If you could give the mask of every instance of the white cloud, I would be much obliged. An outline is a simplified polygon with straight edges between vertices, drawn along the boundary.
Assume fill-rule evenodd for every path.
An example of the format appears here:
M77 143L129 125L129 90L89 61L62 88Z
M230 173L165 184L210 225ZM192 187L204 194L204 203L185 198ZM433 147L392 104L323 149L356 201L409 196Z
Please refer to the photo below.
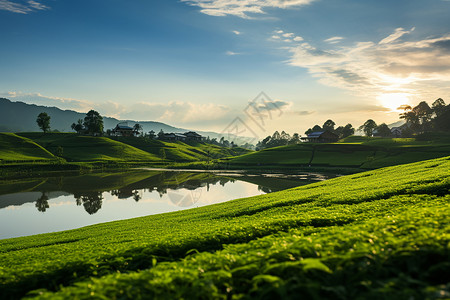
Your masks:
M398 28L395 32L378 43L374 42L359 42L351 46L328 49L319 49L306 42L289 48L292 55L289 64L305 68L322 83L327 85L350 90L365 97L373 99L380 95L388 93L402 93L414 97L424 97L438 91L443 95L448 94L450 90L450 35L429 39L425 39L414 41L401 41L401 37L406 34L411 34L413 30L408 31Z
M231 15L243 18L250 18L250 15L255 14L265 14L264 8L278 8L285 9L309 4L316 0L180 0L192 6L200 7L202 13L213 16L222 16Z
M327 42L331 44L335 44L340 42L340 41L344 39L344 37L336 36L334 37L329 38L323 41L326 42Z
M402 37L403 35L408 34L415 30L415 27L413 27L410 31L406 31L402 28L397 28L394 33L393 33L379 42L380 46L382 44L386 44L391 43L398 39Z
M10 11L11 12L23 14L27 14L38 10L46 10L50 9L49 7L43 4L36 1L32 1L32 0L24 2L23 1L20 3L7 0L0 0L0 10Z
M32 0L28 1L28 5L32 8L36 9L37 10L46 10L50 8L48 7L47 6L35 1L30 1Z
M177 101L153 103L155 102L144 102L134 103L126 106L122 104L112 101L96 102L67 98L45 96L39 93L8 92L0 93L0 97L8 98L13 101L20 101L28 104L32 104L57 107L61 109L67 109L85 113L92 109L99 111L102 115L124 120L130 119L140 121L159 121L173 125L182 126L196 125L208 127L208 124L215 124L216 121L225 121L225 123L235 117L236 112L227 106L215 104L200 104L189 102Z
M240 55L240 53L235 52L231 51L227 51L225 54L229 56Z
M299 36L295 36L295 34L290 32L285 32L282 30L275 30L274 32L275 34L271 36L271 39L280 40L290 43L295 41L296 42L303 41L303 37Z
M236 30L232 31L234 34L238 35L243 34L239 31Z

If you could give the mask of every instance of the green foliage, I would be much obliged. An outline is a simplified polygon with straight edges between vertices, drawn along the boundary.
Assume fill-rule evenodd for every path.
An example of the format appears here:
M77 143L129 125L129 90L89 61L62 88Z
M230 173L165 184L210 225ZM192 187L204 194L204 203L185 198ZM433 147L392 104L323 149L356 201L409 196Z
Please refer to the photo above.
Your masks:
M50 117L47 113L43 112L39 114L36 120L37 123L40 129L45 133L50 130Z
M438 159L350 175L285 191L188 210L96 225L75 230L0 241L0 282L2 298L17 298L25 295L45 299L75 298L80 299L168 298L227 299L273 298L340 299L417 299L436 298L449 293L450 229L448 221L450 217L450 157Z
M126 144L103 137L81 136L73 133L53 133L44 135L35 133L20 133L20 135L29 138L54 153L58 152L59 147L63 148L63 153L62 157L69 161L75 161L79 162L88 161L123 161L132 162L139 161L156 162L161 161L159 157Z
M362 130L367 137L372 137L373 135L373 131L376 129L377 125L375 121L371 119L368 119L364 124L359 127L359 130Z
M103 124L103 118L97 111L91 110L85 116L83 125L87 133L92 134L100 134L100 136L103 132L104 127Z
M444 134L434 135L424 135L417 139L407 138L376 138L357 136L352 136L341 140L337 143L327 144L320 144L304 143L267 149L236 157L232 157L222 161L226 162L229 168L252 167L267 167L267 166L283 168L290 167L346 167L366 169L372 169L400 164L403 163L408 163L450 155L450 137Z
M0 162L3 163L24 162L41 161L47 161L56 160L55 156L41 146L31 140L27 138L22 137L12 133L0 133Z
M118 141L158 156L166 161L173 162L188 162L207 161L213 159L234 156L240 155L245 153L249 153L252 151L238 147L230 148L221 146L198 142L182 143L184 142L168 142L146 138L122 137L113 138Z

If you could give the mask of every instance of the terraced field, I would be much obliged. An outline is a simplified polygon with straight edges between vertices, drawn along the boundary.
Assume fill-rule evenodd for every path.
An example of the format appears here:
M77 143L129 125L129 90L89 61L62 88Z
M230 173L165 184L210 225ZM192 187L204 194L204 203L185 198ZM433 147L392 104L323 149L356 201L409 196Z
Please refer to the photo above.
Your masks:
M437 299L450 297L450 194L450 157L402 165L346 176L285 191L188 210L96 225L69 231L0 241L0 292L4 300L26 296L45 299L100 299L149 298L164 299L175 298L246 299L250 298L365 299Z
M353 136L342 140L338 143L326 144L304 143L267 149L260 151L250 153L240 156L223 159L221 162L232 168L255 168L253 167L274 168L325 167L342 167L366 169L374 169L389 166L414 162L429 159L437 158L450 155L450 138L442 139L434 138L433 140L382 138L370 138Z
M0 163L6 163L29 162L47 162L56 160L55 156L44 148L31 140L27 138L22 137L12 133L0 133Z

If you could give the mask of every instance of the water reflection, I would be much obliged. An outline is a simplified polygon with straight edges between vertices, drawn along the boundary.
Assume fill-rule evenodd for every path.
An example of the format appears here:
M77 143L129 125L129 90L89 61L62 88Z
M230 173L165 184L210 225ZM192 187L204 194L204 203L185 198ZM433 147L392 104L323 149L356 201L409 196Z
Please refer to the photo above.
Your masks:
M46 192L43 192L41 196L37 199L35 205L39 212L45 212L49 207L49 206L48 202L49 198Z
M75 193L74 195L76 202L77 206L79 206L83 205L85 211L91 215L94 214L100 210L102 206L102 202L103 198L102 192L91 192L82 194Z
M173 171L132 171L134 172L104 173L70 176L62 176L0 183L0 209L13 205L17 206L29 202L34 202L36 209L40 212L47 212L50 208L49 200L64 195L74 195L76 206L83 206L85 211L90 215L97 213L102 208L105 192L120 199L132 199L136 202L140 201L145 193L157 193L161 199L165 194L173 204L180 207L190 207L196 204L204 192L209 192L211 186L218 185L223 187L227 184L232 184L238 181L246 182L257 186L259 191L269 193L323 180L335 176L318 174L296 174L292 175L280 174L261 174L257 175L233 173L196 173ZM36 198L35 194L40 195Z
M323 176L319 174L296 174L292 175L278 174L201 173L174 171L166 172L162 171L136 170L136 171L65 176L8 181L0 180L0 239L70 229L105 222L174 211L228 201L233 199L253 196L294 187L325 179L332 176Z

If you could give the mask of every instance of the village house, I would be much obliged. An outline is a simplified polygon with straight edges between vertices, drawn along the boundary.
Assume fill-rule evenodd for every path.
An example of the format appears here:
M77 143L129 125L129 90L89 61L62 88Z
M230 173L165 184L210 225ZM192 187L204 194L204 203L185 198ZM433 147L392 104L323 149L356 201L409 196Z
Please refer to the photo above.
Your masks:
M187 140L192 141L200 141L198 142L202 141L203 137L199 134L198 134L195 132L191 131L184 134L186 136Z
M126 123L118 123L114 129L112 129L111 134L115 136L134 136L135 134L134 128L127 125L129 124Z
M394 137L398 138L402 136L402 131L401 127L393 127L391 130L391 132L393 136Z
M180 141L184 142L189 141L202 141L203 137L195 132L189 131L191 132L181 133L166 133L162 136L162 140L167 141Z
M319 132L314 132L307 135L307 137L301 137L301 139L305 142L325 143L331 143L336 142L339 140L339 136L329 131L321 131Z

